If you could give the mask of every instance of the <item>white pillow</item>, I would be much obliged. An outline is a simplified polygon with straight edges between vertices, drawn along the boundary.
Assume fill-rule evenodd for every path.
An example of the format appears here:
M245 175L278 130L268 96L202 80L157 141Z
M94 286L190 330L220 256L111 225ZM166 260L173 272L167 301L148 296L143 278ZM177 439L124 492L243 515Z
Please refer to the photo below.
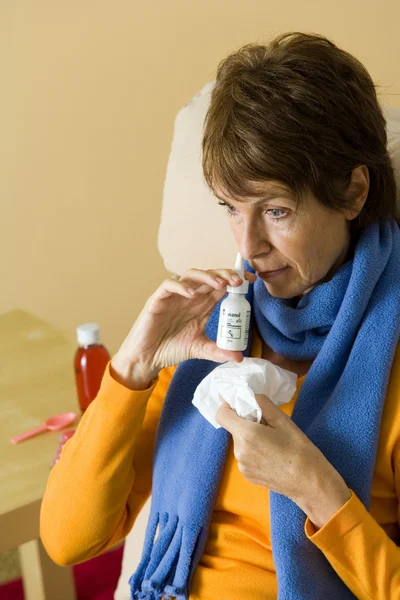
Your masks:
M158 246L167 270L179 274L194 266L203 269L234 266L236 251L236 244L226 222L226 217L223 210L217 206L217 200L210 192L203 179L201 163L201 145L203 121L210 101L210 93L213 86L213 82L206 85L177 115L165 182L162 212L158 241ZM150 509L150 500L148 500L135 522L134 526L125 541L122 568L114 600L130 600L128 580L140 561L144 540L145 531ZM383 107L388 124L389 145L397 171L396 176L400 193L400 110L389 107ZM400 209L400 196L397 203Z
M400 217L400 109L387 106L382 106L382 109L387 122L388 147L392 160L395 171L395 174L397 186L397 212Z
M209 105L211 92L214 82L210 82L181 109L176 118L172 143L165 180L161 220L158 237L158 248L167 270L173 273L182 274L191 267L205 269L227 267L233 267L237 249L236 244L228 226L224 210L217 206L217 200L209 190L204 181L201 164L201 144L203 123ZM387 123L389 146L396 169L397 181L400 195L400 110L392 107L383 107ZM400 213L400 196L398 196L399 215Z

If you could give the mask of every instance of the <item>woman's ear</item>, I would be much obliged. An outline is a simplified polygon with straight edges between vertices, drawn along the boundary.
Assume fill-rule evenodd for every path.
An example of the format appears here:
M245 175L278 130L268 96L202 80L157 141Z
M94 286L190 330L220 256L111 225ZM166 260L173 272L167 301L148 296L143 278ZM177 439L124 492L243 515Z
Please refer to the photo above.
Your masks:
M354 208L350 209L345 209L344 212L346 219L353 220L359 215L367 199L370 185L369 169L364 164L353 169L350 182L346 191L346 195L349 201Z

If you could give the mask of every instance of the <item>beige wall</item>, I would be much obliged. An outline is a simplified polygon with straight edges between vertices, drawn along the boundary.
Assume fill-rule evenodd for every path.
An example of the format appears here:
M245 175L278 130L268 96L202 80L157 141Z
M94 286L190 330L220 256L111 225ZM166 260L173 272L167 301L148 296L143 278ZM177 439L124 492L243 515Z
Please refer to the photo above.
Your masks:
M272 34L294 29L323 33L359 57L383 89L381 99L385 103L400 107L400 77L398 67L400 55L400 3L396 0L353 0L268 2L264 0L201 0L157 0L152 2L80 0L59 3L52 0L3 1L0 6L0 144L2 217L0 221L1 265L0 313L19 306L70 330L82 321L95 320L101 324L106 344L115 352L145 301L166 274L156 245L164 176L175 114L214 74L217 62L229 52L249 41L267 40Z

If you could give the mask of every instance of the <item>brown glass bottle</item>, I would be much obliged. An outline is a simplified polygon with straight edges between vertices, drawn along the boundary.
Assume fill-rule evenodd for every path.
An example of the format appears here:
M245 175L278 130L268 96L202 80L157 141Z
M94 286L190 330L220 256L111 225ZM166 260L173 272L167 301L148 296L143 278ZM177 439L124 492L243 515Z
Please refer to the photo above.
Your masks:
M110 355L105 347L100 341L100 329L98 325L94 323L88 323L77 327L78 348L75 355L74 360L75 379L79 405L82 413L84 413L88 406L97 396L106 367L110 359Z

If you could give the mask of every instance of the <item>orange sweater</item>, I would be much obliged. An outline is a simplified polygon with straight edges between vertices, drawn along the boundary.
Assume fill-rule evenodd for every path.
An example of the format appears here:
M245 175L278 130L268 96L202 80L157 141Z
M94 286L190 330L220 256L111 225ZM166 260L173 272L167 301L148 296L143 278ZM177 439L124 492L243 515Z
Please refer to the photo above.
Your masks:
M98 396L85 413L74 436L65 444L60 460L51 471L41 510L41 538L51 558L60 565L68 565L84 561L103 552L128 535L140 510L151 493L153 448L156 429L165 394L176 367L164 368L148 390L131 391L114 380L107 368ZM308 519L305 526L305 534L323 553L341 578L359 600L400 600L400 550L394 542L400 539L399 514L400 480L400 345L395 356L383 417L377 459L373 481L371 506L369 513L354 493L346 504L317 532ZM230 600L271 600L277 598L277 583L270 541L269 490L246 480L238 469L231 442L227 460L213 513L206 547L192 579L190 600L213 600L224 597ZM298 379L297 391L290 403L280 406L287 414L291 414L304 377ZM255 331L251 356L261 357L261 342Z

